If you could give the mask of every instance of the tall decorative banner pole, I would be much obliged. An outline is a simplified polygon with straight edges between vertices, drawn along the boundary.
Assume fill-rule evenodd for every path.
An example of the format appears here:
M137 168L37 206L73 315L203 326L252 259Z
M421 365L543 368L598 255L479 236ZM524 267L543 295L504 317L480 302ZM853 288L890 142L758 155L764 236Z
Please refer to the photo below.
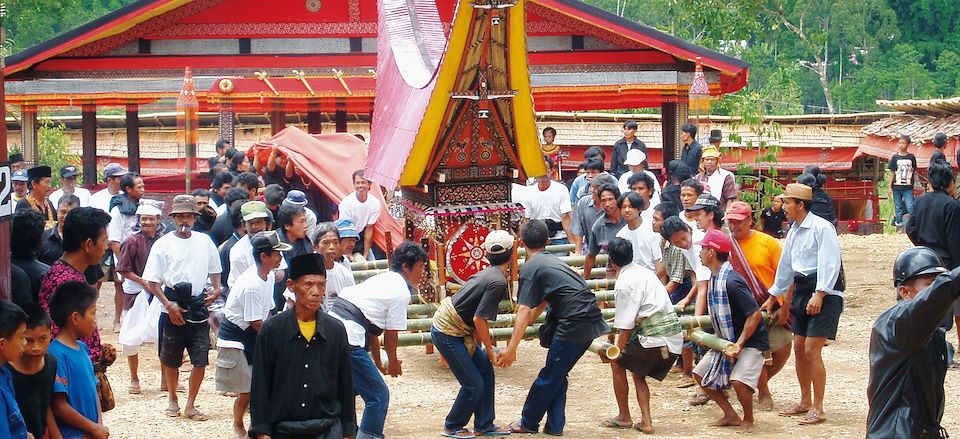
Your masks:
M689 93L689 108L695 112L695 116L698 133L703 132L700 129L700 117L701 111L705 111L709 110L711 101L710 96L709 87L706 81L700 57L696 57L696 62L694 76Z
M185 67L184 82L176 104L177 116L178 141L184 148L186 158L185 175L186 192L191 193L191 176L196 148L198 144L199 124L199 107L191 67Z

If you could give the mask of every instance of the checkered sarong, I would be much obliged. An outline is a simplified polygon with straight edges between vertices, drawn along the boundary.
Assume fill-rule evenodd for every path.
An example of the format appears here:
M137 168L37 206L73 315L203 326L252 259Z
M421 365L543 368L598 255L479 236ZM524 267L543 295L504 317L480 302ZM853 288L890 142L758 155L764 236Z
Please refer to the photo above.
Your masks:
M722 265L716 275L712 277L707 296L708 308L716 335L731 342L736 341L729 300L726 289L727 278L733 269L728 261ZM732 361L721 353L716 353L709 368L702 378L701 385L714 390L722 390L730 387L730 377L732 369Z

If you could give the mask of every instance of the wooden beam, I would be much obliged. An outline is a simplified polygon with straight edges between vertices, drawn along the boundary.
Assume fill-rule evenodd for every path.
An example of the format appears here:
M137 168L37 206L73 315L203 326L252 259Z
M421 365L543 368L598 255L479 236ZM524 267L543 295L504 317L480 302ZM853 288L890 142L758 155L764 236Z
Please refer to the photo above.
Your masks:
M663 157L663 168L667 169L670 161L677 157L677 141L679 129L678 108L678 103L663 103L661 106L661 112L662 116L661 121Z
M337 109L335 113L335 122L336 132L340 133L348 131L347 124L347 117L348 115L344 104L342 107L338 101Z
M125 117L128 157L128 168L131 172L140 173L141 169L140 164L140 157L139 106L135 105L126 105L126 119Z
M284 110L282 106L274 106L270 114L271 133L276 134L282 130L286 127L286 115Z
M37 108L33 106L23 106L21 109L21 143L25 161L31 164L31 166L36 166L39 162L38 135L38 125Z
M309 134L320 134L322 131L322 114L320 110L320 103L318 99L317 101L309 102L308 101L307 124Z
M97 179L96 159L97 151L97 136L96 105L84 105L82 108L81 128L82 132L82 158L83 184L95 184Z
M219 139L229 140L233 144L235 136L235 128L236 118L231 104L222 104L218 113L218 135Z

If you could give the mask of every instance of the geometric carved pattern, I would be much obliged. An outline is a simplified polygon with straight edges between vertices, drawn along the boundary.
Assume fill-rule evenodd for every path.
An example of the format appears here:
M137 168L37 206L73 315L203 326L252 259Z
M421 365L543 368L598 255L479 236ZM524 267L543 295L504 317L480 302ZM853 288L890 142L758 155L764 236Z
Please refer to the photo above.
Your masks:
M545 18L545 21L533 20L527 20L527 34L537 34L542 33L546 34L555 33L592 36L598 39L626 49L640 49L649 47L632 39L625 38L620 34L595 26L589 25L579 20L574 19L555 11L533 2L526 2L526 12Z

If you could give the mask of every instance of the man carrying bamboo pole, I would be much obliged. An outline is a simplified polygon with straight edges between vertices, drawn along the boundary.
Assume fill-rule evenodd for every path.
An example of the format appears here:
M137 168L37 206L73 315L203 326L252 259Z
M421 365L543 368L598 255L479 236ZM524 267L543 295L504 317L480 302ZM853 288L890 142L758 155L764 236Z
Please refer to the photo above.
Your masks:
M683 341L679 321L666 290L654 273L648 269L633 262L633 251L631 242L621 238L616 238L608 244L609 260L617 274L615 290L617 306L614 327L619 330L616 344L622 351L621 357L612 362L602 355L600 360L611 363L614 391L619 411L618 415L601 423L602 427L617 428L634 428L648 434L653 433L650 403L650 391L646 381L647 376L661 382L680 355ZM627 370L631 371L641 412L641 421L633 425L628 402L629 389L626 374Z
M549 229L543 221L535 220L525 223L521 230L521 238L527 253L526 263L520 268L518 306L513 335L505 349L497 358L501 367L508 367L515 361L519 344L528 325L537 319L549 304L550 309L540 330L540 345L548 348L545 365L540 371L527 396L520 420L509 425L511 433L537 433L542 417L547 416L543 432L553 435L562 435L565 422L567 375L595 338L608 332L610 328L603 320L595 295L586 285L583 279L558 257L544 251L548 241Z
M415 243L407 241L399 245L394 252L390 270L372 277L361 283L341 290L329 313L343 322L351 349L351 359L353 382L356 391L364 401L364 410L357 434L357 439L383 438L383 430L389 405L389 391L380 373L396 377L402 374L401 361L397 358L398 332L407 329L407 310L412 288L419 283L427 261L427 255L423 248ZM383 366L380 356L380 344L378 338L383 333L384 346L388 356L389 368Z
M733 269L728 261L733 245L728 235L716 229L710 229L699 243L701 247L701 260L712 272L706 301L716 335L730 342L735 342L736 348L730 352L709 351L694 368L694 374L702 389L723 411L723 416L710 425L714 426L738 426L747 432L753 427L753 394L757 387L764 364L763 352L769 350L768 337L759 308L743 278ZM734 388L743 411L743 417L738 416L723 392L730 387Z
M458 395L445 420L444 431L441 436L453 438L472 438L478 435L488 436L509 434L509 430L495 425L494 393L495 381L493 366L496 362L488 321L496 321L499 301L508 297L507 284L511 261L514 238L505 230L494 230L487 235L483 244L486 257L491 265L470 278L454 296L443 299L433 318L431 339L461 385ZM474 419L474 431L464 428L472 415Z

